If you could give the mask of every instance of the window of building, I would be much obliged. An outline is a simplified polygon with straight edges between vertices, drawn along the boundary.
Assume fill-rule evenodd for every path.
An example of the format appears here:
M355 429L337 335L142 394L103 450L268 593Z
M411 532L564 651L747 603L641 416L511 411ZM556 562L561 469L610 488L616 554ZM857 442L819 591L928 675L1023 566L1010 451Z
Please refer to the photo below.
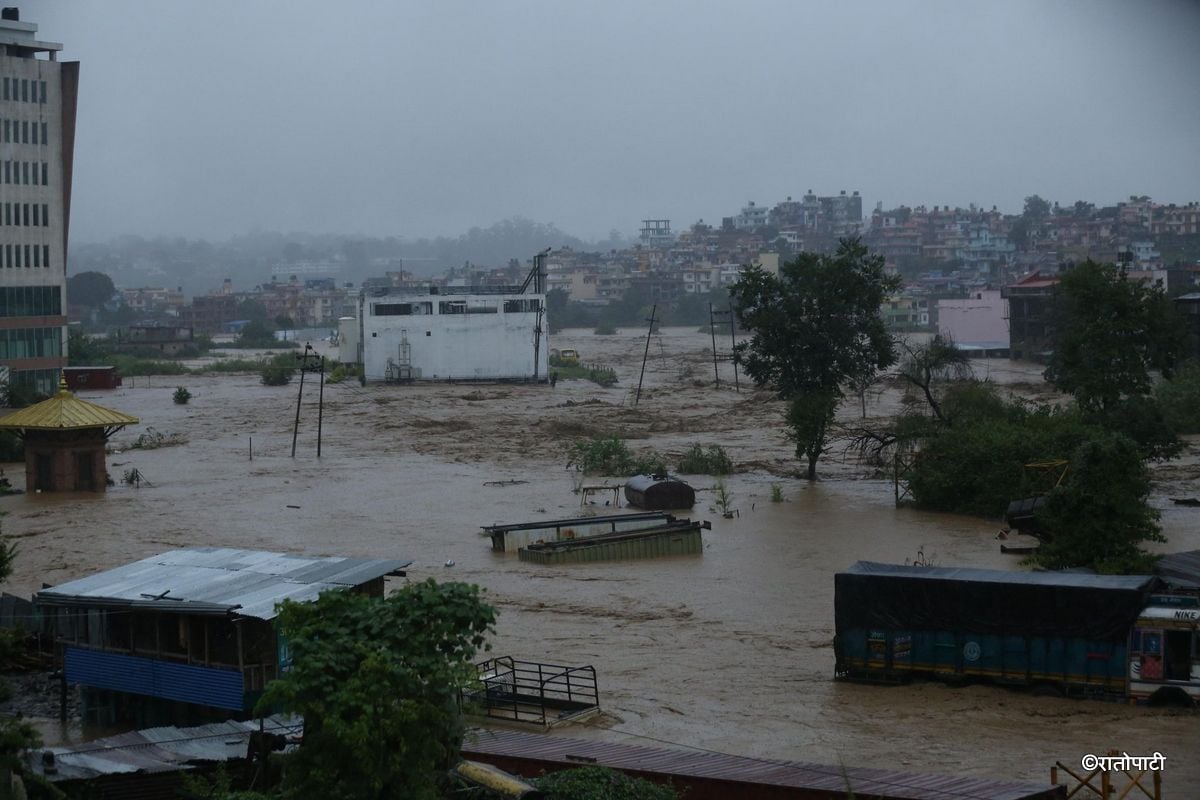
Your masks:
M535 298L526 298L522 299L509 299L504 302L504 313L510 313L535 312L539 310L541 306L540 300Z
M43 316L58 316L62 315L61 286L24 286L22 287L0 287L0 317Z
M21 162L22 166L22 171L24 180L23 181L24 185L29 185L31 183L30 178L30 162Z
M21 102L29 102L29 83L28 79L20 79L21 97Z
M22 143L27 144L29 143L29 125L28 121L21 121L21 137Z
M33 226L37 227L41 225L40 218L40 209L39 204L35 203L32 206L32 218Z
M12 225L11 203L6 202L4 205L4 223L7 227Z
M10 88L9 83L10 79L7 77L3 77L3 87L2 94L3 100L10 100Z
M39 104L47 104L47 81L39 81L40 93Z
M40 250L40 246L34 245L32 249L33 259L33 266L39 268L41 267Z
M5 160L4 165L4 183L11 183L11 165L13 163L9 160Z
M29 268L31 265L31 245L26 244L24 247L24 264L25 268Z
M44 187L48 185L48 162L41 162L41 183Z
M4 245L4 267L11 268L12 264L12 244Z
M49 143L48 138L48 123L44 121L40 123L41 135L41 144L46 145Z
M3 140L6 144L11 142L11 129L10 120L6 119L3 122Z
M49 221L48 204L42 204L42 223L44 227L49 227Z
M373 316L399 316L432 314L432 302L413 302L411 303L377 303L373 305Z
M50 265L50 246L47 244L43 244L42 249L43 254L42 256L43 266L48 268Z

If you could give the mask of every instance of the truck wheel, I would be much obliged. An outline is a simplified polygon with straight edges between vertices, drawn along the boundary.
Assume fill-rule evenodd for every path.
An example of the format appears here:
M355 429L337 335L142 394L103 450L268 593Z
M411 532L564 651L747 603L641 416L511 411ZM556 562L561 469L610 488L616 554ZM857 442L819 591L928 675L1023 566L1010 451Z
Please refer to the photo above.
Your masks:
M1197 703L1184 691L1177 687L1165 687L1159 689L1151 695L1148 701L1148 705L1158 707L1193 708Z

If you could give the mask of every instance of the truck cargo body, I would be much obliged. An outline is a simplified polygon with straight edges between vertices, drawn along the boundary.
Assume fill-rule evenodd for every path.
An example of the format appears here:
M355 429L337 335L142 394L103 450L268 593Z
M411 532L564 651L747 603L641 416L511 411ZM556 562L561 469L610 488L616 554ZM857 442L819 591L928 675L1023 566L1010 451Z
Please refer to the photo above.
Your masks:
M1108 693L1144 698L1168 684L1193 697L1200 695L1200 664L1192 674L1191 661L1200 661L1200 642L1176 636L1173 681L1151 664L1148 677L1159 680L1131 693L1130 676L1144 669L1142 652L1164 637L1143 645L1141 633L1158 580L1150 576L1111 576L889 565L860 562L835 577L835 670L838 678L895 682L918 676L957 680L978 679L1007 684L1051 686L1066 693Z

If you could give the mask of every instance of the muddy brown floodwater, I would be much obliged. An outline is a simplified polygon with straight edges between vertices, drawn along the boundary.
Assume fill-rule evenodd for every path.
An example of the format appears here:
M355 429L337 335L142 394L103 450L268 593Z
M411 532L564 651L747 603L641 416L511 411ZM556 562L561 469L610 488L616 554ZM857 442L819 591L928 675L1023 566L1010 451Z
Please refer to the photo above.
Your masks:
M637 330L601 338L580 330L555 335L551 343L616 368L621 383L607 390L579 380L544 386L474 385L369 386L347 383L326 387L323 458L316 459L317 391L306 387L296 459L289 458L297 386L263 387L255 375L136 379L119 391L83 393L85 398L137 415L143 423L115 436L110 473L137 468L152 485L114 487L106 496L21 495L2 498L5 533L19 538L21 551L8 590L25 593L175 547L211 545L335 555L412 558L410 577L466 580L482 585L500 613L492 652L535 660L596 666L605 715L588 726L567 728L568 735L611 738L643 737L751 756L1047 781L1051 764L1115 748L1134 754L1164 753L1168 797L1194 797L1200 784L1200 716L1193 712L1041 697L987 686L951 687L937 683L877 687L833 682L833 574L860 559L902 563L921 554L938 564L1020 569L1018 558L999 553L998 522L895 508L891 482L833 454L821 467L823 481L810 485L794 476L799 467L782 432L780 405L763 392L733 392L730 364L720 364L722 387L713 389L709 336L690 329L668 329L652 339L641 403L632 406L645 340ZM480 525L576 514L581 507L565 452L573 440L605 432L677 457L693 442L724 445L740 470L726 481L740 515L728 520L710 511L712 478L691 479L700 492L694 515L712 521L702 556L556 567L528 564L491 552ZM1195 444L1181 459L1160 469L1165 551L1200 548L1200 511L1172 507L1166 496L1200 494ZM1032 365L995 360L977 363L977 373L1025 394L1049 396ZM186 436L187 444L151 450L123 449L148 428ZM868 415L888 414L899 408L899 391L887 385L868 399ZM171 402L178 382L194 394L186 407ZM770 503L771 484L781 484L786 502ZM7 474L23 483L23 469L9 464ZM488 481L528 481L491 487Z

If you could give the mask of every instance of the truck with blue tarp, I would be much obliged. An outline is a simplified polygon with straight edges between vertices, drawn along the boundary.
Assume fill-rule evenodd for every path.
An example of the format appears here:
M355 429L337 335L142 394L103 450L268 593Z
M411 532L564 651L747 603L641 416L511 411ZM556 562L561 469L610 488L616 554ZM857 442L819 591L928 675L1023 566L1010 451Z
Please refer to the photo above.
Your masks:
M1063 572L1020 572L984 569L893 565L861 561L835 576L835 676L840 679L897 683L919 676L954 681L974 680L1042 688L1065 694L1119 695L1134 700L1200 702L1200 597L1164 594L1162 581L1152 576L1118 576Z

